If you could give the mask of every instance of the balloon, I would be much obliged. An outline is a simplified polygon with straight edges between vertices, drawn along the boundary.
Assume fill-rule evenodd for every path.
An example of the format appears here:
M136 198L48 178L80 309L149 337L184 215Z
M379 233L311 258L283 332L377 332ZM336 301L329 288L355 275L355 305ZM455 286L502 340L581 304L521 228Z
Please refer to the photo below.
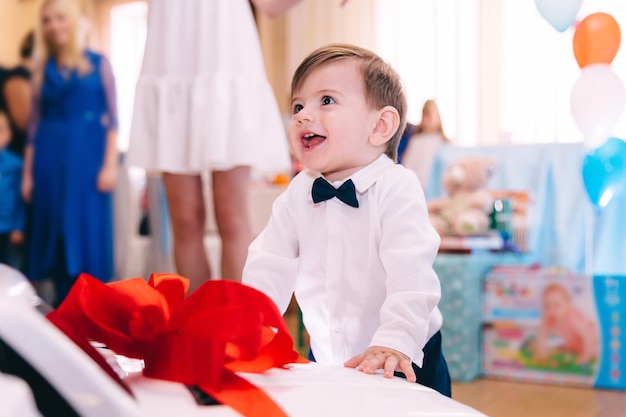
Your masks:
M612 137L607 140L603 145L587 153L583 161L582 172L583 181L588 197L593 204L602 208L606 206L614 196L625 190L626 184L626 143L624 140Z
M574 54L580 68L584 68L588 65L596 63L601 63L610 64L616 56L619 48L621 37L620 29L618 23L611 15L604 13L595 13L584 18L577 27L573 39L573 44Z
M581 0L535 0L536 7L543 18L559 32L563 32L575 22L577 14L583 1Z
M607 64L593 64L584 68L580 76L571 89L570 106L573 118L579 128L583 134L587 145L592 148L601 145L611 134L611 130L622 114L626 98L626 92L620 79Z

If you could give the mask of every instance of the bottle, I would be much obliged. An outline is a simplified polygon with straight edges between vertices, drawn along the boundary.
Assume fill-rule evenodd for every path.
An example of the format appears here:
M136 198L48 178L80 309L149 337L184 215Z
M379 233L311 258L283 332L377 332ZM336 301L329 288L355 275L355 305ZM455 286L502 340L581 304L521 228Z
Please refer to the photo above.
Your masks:
M512 236L512 211L510 199L506 198L495 199L493 209L490 217L491 223L491 228L499 232L505 242L511 240Z

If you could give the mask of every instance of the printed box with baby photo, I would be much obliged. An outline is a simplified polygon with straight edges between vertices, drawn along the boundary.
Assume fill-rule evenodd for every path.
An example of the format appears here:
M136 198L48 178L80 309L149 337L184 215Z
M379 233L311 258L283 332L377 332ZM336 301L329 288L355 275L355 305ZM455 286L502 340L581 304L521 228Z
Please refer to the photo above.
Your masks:
M499 266L492 269L486 279L484 291L483 368L485 375L496 377L539 382L589 386L616 389L626 389L626 344L624 338L626 331L624 312L620 310L621 300L626 300L626 277L577 275L561 269L544 269L536 267L512 266Z

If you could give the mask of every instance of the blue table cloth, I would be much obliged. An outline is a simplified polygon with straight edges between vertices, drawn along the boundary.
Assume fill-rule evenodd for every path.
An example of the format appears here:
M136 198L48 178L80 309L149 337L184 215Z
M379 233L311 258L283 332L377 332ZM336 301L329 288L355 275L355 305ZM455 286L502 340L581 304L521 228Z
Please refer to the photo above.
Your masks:
M482 299L484 280L491 267L495 265L512 265L527 264L532 261L528 256L502 253L481 252L468 255L446 254L438 254L434 264L434 269L441 281L442 297L439 306L443 316L442 335L442 347L449 369L451 377L454 381L470 381L480 376L481 372L482 345L481 341L482 325Z

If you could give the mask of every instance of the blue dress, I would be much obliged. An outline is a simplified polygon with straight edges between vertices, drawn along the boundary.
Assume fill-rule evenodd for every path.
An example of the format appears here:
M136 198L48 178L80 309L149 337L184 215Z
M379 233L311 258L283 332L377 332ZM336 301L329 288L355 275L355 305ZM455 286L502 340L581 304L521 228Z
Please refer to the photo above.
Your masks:
M105 282L111 279L113 266L112 235L112 197L110 192L100 192L97 188L97 179L104 160L108 128L115 128L116 115L111 113L111 107L103 82L103 73L110 73L110 65L105 58L92 52L85 53L93 68L91 72L83 75L75 71L63 73L52 58L45 65L40 97L38 120L33 140L34 145L32 206L33 210L29 263L29 278L36 280L52 277L61 257L68 277L75 277L84 271Z

